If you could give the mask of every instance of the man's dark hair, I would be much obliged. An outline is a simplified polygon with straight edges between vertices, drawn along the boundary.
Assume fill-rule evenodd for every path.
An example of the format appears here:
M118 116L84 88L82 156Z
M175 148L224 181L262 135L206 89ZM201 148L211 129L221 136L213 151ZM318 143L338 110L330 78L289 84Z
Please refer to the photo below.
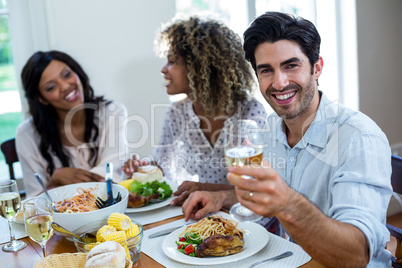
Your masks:
M300 17L278 12L266 12L266 13L256 18L244 33L244 45L245 57L251 64L254 70L256 71L255 51L257 46L265 42L273 43L280 40L288 40L296 42L300 47L303 53L308 57L312 70L314 65L319 59L320 46L321 38L314 24L307 20Z

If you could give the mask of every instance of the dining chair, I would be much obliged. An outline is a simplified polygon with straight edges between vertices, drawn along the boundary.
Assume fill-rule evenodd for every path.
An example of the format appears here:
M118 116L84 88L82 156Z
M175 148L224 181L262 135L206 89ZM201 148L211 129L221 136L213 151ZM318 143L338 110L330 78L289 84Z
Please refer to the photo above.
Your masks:
M15 176L13 165L14 163L19 162L18 156L16 150L15 142L15 138L11 138L2 142L0 147L3 154L5 158L5 161L8 166L9 170L9 175L11 180L18 180ZM21 197L24 197L26 192L25 190L20 188L20 193Z
M1 150L4 155L6 164L8 165L9 171L10 179L15 180L16 180L14 172L13 165L14 163L19 161L18 158L15 145L15 138L11 138L11 139L6 140L1 143Z
M402 158L398 156L392 155L391 158L392 169L391 182L394 192L398 194L402 194ZM397 243L395 253L392 258L392 267L402 268L402 230L394 226L387 223L387 227L391 235L396 238Z

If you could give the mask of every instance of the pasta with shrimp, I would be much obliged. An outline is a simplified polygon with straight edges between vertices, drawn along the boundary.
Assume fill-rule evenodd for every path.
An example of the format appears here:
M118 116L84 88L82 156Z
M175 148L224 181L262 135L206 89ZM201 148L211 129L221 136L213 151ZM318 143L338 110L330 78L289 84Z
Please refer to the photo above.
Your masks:
M96 197L94 194L90 193L96 189L90 188L86 190L80 187L76 189L78 194L72 197L56 203L56 206L60 212L61 213L74 213L87 212L91 211L98 210L98 208L95 203L96 199Z

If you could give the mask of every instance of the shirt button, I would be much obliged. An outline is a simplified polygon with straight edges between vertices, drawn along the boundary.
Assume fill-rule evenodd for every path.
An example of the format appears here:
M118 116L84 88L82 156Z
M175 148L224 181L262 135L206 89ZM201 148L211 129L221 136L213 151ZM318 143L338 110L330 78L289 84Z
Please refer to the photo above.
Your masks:
M296 159L294 157L290 157L290 161L294 161Z

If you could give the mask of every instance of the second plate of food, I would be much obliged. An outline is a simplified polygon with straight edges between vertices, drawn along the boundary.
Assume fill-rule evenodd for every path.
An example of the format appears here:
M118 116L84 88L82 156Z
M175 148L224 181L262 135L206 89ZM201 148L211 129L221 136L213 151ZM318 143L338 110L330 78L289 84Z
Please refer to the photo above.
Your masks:
M127 208L125 212L126 213L130 213L143 212L153 210L164 207L169 205L172 200L176 198L173 194L171 194L173 195L168 198L159 202L152 202L152 201L141 207L133 208ZM166 181L170 186L174 194L175 190L176 192L178 187L177 184L170 180L166 179L165 179L161 181Z
M194 265L214 265L232 262L240 260L248 257L255 254L265 247L269 239L269 235L266 229L260 225L256 223L246 223L240 222L237 227L239 229L243 229L244 233L244 243L243 250L240 252L232 255L216 257L204 257L202 258L189 256L177 250L177 246L176 241L178 241L180 234L187 228L184 226L174 231L167 236L164 240L162 246L163 252L170 258L178 262ZM228 215L228 219L231 217Z

